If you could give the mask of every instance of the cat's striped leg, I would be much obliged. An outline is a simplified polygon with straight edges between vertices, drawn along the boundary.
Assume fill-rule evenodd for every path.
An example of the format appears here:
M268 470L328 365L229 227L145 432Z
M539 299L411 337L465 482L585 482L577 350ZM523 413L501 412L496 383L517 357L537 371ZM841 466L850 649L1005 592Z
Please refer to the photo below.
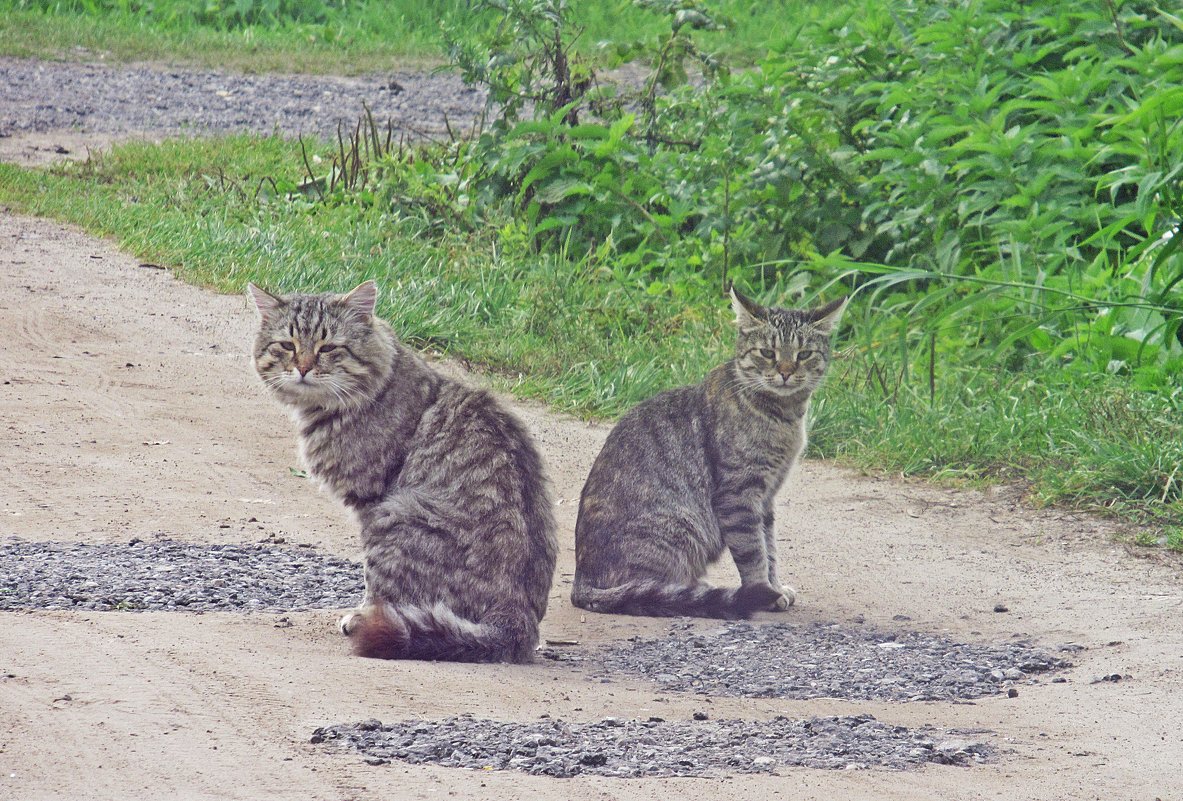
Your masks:
M769 568L767 550L762 528L763 515L759 513L759 505L739 499L730 499L716 505L716 516L722 541L731 554L740 575L742 586L768 584Z
M775 589L780 591L781 597L775 604L773 611L784 611L794 604L796 594L794 589L780 584L777 573L777 562L775 536L775 524L772 500L771 498L765 502L763 521L763 535L768 568L767 573L769 584Z
M722 504L716 512L722 541L731 553L741 577L741 587L737 592L737 603L745 615L761 610L775 610L783 597L780 589L769 584L767 555L762 528L762 518L757 512L758 506L753 508L736 504Z

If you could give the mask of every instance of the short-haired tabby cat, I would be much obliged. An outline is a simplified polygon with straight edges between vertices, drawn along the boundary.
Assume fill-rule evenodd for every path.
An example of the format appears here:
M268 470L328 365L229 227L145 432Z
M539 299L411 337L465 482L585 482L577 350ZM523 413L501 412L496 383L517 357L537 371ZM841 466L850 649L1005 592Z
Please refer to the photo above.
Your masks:
M795 592L778 581L773 514L774 498L806 444L806 418L811 394L819 386L830 360L830 336L845 307L845 297L811 311L765 308L732 289L731 297L739 331L735 357L711 371L702 383L659 393L628 412L611 432L593 466L582 493L576 528L576 566L572 602L591 611L639 615L744 618L759 610L785 610L795 601ZM703 580L706 570L727 548L742 578L739 589L713 588Z
M552 581L557 549L552 510L540 457L524 426L488 393L440 375L398 341L390 326L374 315L377 287L369 280L345 295L317 294L272 295L252 285L248 288L262 318L254 349L255 368L270 391L291 410L298 426L301 455L311 474L356 514L360 523L365 562L365 594L359 609L341 619L341 630L354 640L356 654L373 657L487 662L532 660Z

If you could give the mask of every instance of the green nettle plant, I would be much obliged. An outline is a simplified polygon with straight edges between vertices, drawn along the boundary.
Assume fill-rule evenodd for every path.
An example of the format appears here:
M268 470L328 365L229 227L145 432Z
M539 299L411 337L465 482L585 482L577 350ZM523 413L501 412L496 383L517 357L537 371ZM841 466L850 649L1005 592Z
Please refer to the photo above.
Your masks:
M641 86L624 88L601 82L586 62L572 55L571 46L581 32L569 22L570 9L563 0L485 0L474 5L474 12L493 15L486 36L475 39L462 31L449 33L449 48L453 62L467 80L487 88L492 119L475 141L470 156L478 163L475 214L507 211L524 227L536 247L561 247L576 255L605 248L632 266L645 267L679 243L688 212L669 191L665 165L654 162L666 140L660 126L657 97L660 88L686 79L685 62L694 58L715 75L714 60L697 49L686 30L715 27L715 23L691 3L646 2L671 17L670 33L652 45L656 53L656 68ZM642 53L643 44L615 46L613 58L619 61Z
M651 41L604 45L616 60L644 59L649 71L638 81L606 84L569 54L579 29L561 0L490 0L475 7L496 17L487 36L454 41L451 52L466 77L489 88L492 120L470 153L482 170L477 210L505 212L524 227L535 247L560 248L573 257L610 254L616 271L654 293L723 285L731 279L789 288L840 282L871 299L865 348L886 342L921 375L944 356L1020 369L1034 361L1088 371L1131 373L1140 387L1167 388L1183 374L1183 263L1175 233L1183 207L1183 23L1146 2L1030 3L996 0L862 2L806 19L755 68L732 76L699 41L726 25L698 1L644 0L638 4L669 19L668 32Z

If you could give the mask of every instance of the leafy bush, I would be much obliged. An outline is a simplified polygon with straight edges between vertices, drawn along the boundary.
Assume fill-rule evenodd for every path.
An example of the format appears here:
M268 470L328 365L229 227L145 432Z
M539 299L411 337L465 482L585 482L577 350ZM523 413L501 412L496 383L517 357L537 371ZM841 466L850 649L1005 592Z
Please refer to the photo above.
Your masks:
M882 362L882 342L893 341L891 358L907 361L892 370L906 379L951 358L1017 370L1033 360L1088 371L1131 372L1145 389L1169 389L1183 374L1183 264L1175 234L1183 207L1183 22L1141 0L1067 5L1049 0L865 1L805 20L754 69L730 75L699 41L723 26L696 0L643 0L639 4L668 18L662 36L605 48L618 60L648 55L649 73L639 81L607 87L569 52L578 31L563 0L487 0L475 9L496 16L490 37L453 36L452 54L467 78L489 87L494 121L465 152L472 190L464 210L473 224L512 222L533 246L611 261L614 274L652 292L694 291L734 279L795 294L841 284L870 298L857 328L871 364Z

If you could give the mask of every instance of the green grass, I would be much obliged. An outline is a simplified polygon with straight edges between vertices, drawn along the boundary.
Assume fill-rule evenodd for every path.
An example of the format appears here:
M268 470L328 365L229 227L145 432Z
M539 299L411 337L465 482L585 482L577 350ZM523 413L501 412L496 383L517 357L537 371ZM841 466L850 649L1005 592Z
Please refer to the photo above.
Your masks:
M202 9L220 4L180 0L159 0L151 5L123 0L52 1L46 0L0 0L0 55L123 62L150 60L253 72L293 72L349 74L442 63L445 59L439 25L445 23L467 28L480 23L468 13L468 0L444 0L432 3L410 0L327 3L311 0L306 5L323 9L323 18L284 16L247 24L200 13ZM814 0L782 0L760 4L723 0L714 7L732 23L727 31L709 35L710 47L751 62L797 23L827 6ZM607 40L624 41L656 36L666 24L659 16L639 9L629 0L572 4L582 33L575 46L580 53L602 59L601 43Z
M314 26L256 27L228 30L196 25L150 25L136 15L114 12L99 15L53 14L17 9L0 0L0 55L88 61L129 62L156 61L255 73L359 74L396 68L423 67L439 63L441 57L434 31L394 16L373 27Z
M394 215L383 202L323 204L273 197L261 177L298 181L303 171L297 146L277 139L231 138L127 145L86 164L63 167L51 173L0 165L0 201L20 210L73 222L98 235L110 236L139 258L174 266L180 278L227 292L240 292L248 280L279 290L343 290L371 276L383 285L382 312L408 342L482 365L502 386L581 416L610 418L663 388L696 380L729 353L733 334L724 299L706 290L676 299L624 283L592 256L578 261L506 248L506 231L432 231L418 217ZM1006 370L937 363L932 384L894 384L877 370L874 351L847 345L815 405L811 452L872 470L968 483L1001 479L1028 482L1033 501L1107 511L1146 526L1137 540L1183 551L1183 396L1138 391L1122 376L1042 368ZM838 345L849 343L871 309L856 299Z

